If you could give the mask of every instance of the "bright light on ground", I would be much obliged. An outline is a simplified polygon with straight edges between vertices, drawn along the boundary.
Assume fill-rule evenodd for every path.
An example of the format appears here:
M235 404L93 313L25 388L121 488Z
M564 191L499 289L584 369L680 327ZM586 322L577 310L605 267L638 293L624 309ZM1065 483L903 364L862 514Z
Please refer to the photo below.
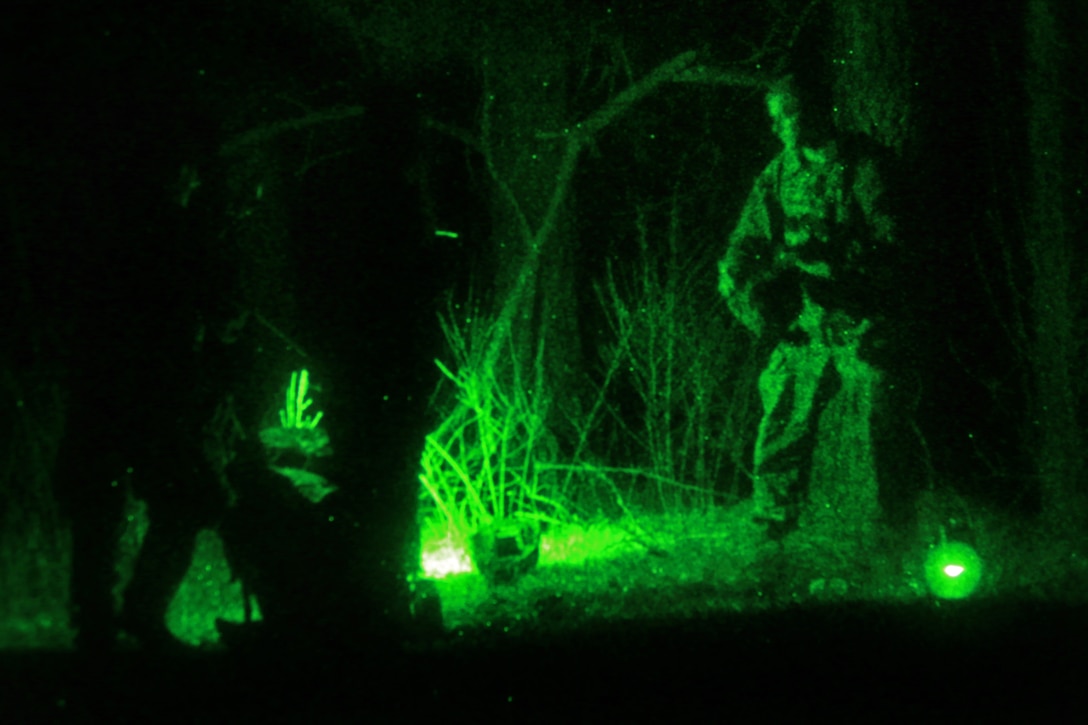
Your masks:
M601 521L588 524L567 524L551 526L541 537L539 567L545 567L559 564L568 565L581 565L588 559L608 559L642 551L641 547L633 541L620 522ZM429 518L421 528L422 572L425 577L435 579L473 571L472 565L466 548L449 531L440 518Z

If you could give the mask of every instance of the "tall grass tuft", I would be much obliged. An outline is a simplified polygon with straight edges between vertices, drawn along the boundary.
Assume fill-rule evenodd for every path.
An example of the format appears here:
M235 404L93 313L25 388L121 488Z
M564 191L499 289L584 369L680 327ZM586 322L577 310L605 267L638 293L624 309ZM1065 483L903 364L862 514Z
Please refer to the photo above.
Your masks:
M632 264L618 269L609 264L604 280L595 287L615 343L602 346L602 363L611 371L621 371L617 385L633 390L641 404L634 415L625 414L622 427L627 459L621 463L643 469L661 510L705 508L742 495L748 444L753 437L759 412L752 388L742 382L756 377L750 358L750 346L716 294L716 247L683 252L677 210L674 205L666 238L657 243L646 214L640 210L636 219L639 253ZM659 247L668 250L664 256L653 251Z
M533 391L519 378L516 365L508 366L514 371L505 385L496 371L483 364L484 346L493 321L479 315L458 319L451 310L439 320L454 361L453 370L440 360L435 360L448 388L440 425L427 436L421 462L421 498L445 519L452 543L470 550L473 535L516 522L538 528L542 522L558 520L565 515L565 507L548 489L539 467L551 457L550 437L546 428L548 398L540 388Z

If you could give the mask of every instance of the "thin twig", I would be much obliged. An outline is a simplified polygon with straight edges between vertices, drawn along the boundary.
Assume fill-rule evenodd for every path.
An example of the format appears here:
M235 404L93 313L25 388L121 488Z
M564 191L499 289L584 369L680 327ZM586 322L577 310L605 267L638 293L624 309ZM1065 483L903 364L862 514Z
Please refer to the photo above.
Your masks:
M361 106L348 106L346 107L337 107L314 112L298 117L255 127L230 139L220 147L220 155L229 156L245 152L254 145L268 142L283 134L301 130L317 125L360 117L365 114L365 108Z

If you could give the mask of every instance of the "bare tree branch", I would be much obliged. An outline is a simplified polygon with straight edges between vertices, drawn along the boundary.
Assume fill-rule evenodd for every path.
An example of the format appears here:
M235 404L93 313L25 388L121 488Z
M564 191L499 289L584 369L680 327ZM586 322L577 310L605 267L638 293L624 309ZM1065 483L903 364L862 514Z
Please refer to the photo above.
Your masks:
M773 78L772 74L765 72L758 72L736 68L723 68L698 65L687 69L673 78L673 82L684 83L697 83L713 85L723 85L745 87L766 87Z
M577 124L575 131L579 143L583 143L602 129L640 100L650 94L663 84L673 81L694 62L697 55L696 51L687 51L660 65L635 84L629 87L607 102L584 122Z
M347 106L312 112L304 116L276 122L256 127L242 133L224 143L220 149L220 154L226 156L238 153L253 145L267 142L282 134L297 131L321 124L362 116L366 112L363 106Z
M437 131L460 141L471 149L479 153L484 154L485 150L479 138L466 129L443 122L429 116L426 116L421 119L421 125L425 128Z
M518 214L528 246L528 254L512 289L495 321L494 330L483 363L489 368L494 366L499 356L501 348L508 336L512 321L529 288L529 282L536 273L542 251L551 234L560 207L565 197L581 151L595 134L663 84L670 82L693 62L697 55L695 51L688 51L658 66L642 79L619 94L574 129L560 134L538 134L538 138L566 137L563 156L556 174L556 182L547 208L537 229L532 229L512 193L503 181L492 164L489 151L490 139L490 109L491 95L485 86L485 104L482 121L482 142L491 175L508 196Z
M353 147L322 155L315 158L306 160L295 173L296 177L301 177L314 167L322 163L363 151L361 147Z

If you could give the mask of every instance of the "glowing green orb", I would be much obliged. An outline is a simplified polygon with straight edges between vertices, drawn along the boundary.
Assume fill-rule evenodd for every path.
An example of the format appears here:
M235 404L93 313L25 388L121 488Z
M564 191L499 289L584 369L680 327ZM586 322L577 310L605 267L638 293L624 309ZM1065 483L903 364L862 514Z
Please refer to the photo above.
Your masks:
M947 542L931 549L926 559L924 568L926 580L930 590L935 596L946 599L961 599L970 596L978 586L982 575L982 565L981 560L973 548L961 542Z

